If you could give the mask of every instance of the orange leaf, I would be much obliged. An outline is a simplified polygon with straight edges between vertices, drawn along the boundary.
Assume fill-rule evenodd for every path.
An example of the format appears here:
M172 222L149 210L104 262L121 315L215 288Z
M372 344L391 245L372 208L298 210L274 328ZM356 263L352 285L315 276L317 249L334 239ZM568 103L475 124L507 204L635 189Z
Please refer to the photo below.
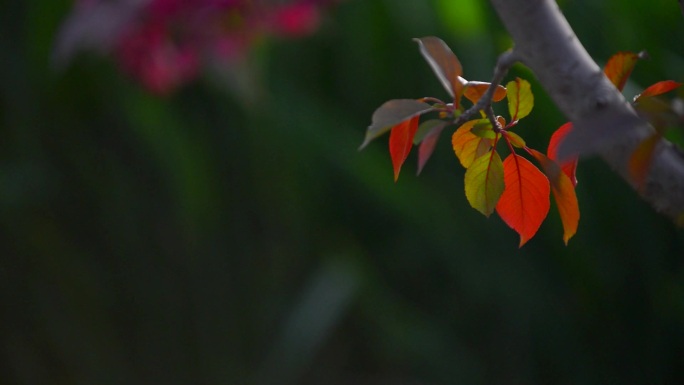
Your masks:
M640 54L629 52L618 52L609 59L604 68L604 73L618 90L622 91L637 62L640 57Z
M560 127L552 134L547 152L549 158L555 161L558 159L557 154L559 145L572 129L572 123L568 122ZM577 185L576 172L578 161L576 157L560 165L563 171L570 179L574 187Z
M661 81L654 84L645 89L642 93L634 97L634 101L635 103L644 98L649 97L656 96L673 90L681 86L683 84L678 82L670 80Z
M651 165L656 146L661 136L657 132L640 143L630 157L628 165L628 169L630 174L637 186L642 186L645 180Z
M413 139L418 127L419 116L415 116L398 124L391 129L389 141L389 148L394 170L394 180L397 181L401 167L408 155L413 145Z
M454 133L452 137L452 145L455 153L463 167L468 168L473 162L477 158L485 154L492 147L492 140L487 138L481 138L472 133L471 130L480 120L471 120L460 126Z
M564 233L563 239L566 245L571 237L576 233L578 226L580 216L578 203L574 187L569 177L563 172L558 164L540 152L533 149L528 148L526 149L541 165L543 171L549 179L556 204L563 225Z
M505 189L498 202L496 210L503 221L520 234L520 247L535 235L541 224L547 215L550 205L549 197L550 193L549 180L539 169L526 159L516 154L512 153L503 161Z
M475 81L469 81L464 85L463 95L469 100L473 103L477 103L477 102L485 93L490 86L492 84L490 83ZM503 100L506 96L506 88L500 85L498 85L494 92L492 99L493 102L497 102Z

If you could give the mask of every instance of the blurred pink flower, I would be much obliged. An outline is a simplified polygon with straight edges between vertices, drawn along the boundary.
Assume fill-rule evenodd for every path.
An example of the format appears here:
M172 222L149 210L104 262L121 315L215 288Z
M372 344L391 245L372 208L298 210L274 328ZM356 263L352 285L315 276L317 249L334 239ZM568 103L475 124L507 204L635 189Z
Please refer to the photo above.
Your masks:
M307 3L295 4L282 7L274 12L273 17L273 25L276 33L292 37L298 37L308 35L312 33L318 28L320 21L320 16L316 4Z
M320 25L322 8L331 4L335 0L294 0L287 2L271 0L109 0L78 0L72 14L64 24L56 43L55 58L57 64L68 62L77 50L94 50L106 52L112 55L123 70L139 81L150 91L159 94L168 94L195 78L208 63L217 61L230 63L242 59L259 38L265 36L277 36L289 38L299 38L314 33Z

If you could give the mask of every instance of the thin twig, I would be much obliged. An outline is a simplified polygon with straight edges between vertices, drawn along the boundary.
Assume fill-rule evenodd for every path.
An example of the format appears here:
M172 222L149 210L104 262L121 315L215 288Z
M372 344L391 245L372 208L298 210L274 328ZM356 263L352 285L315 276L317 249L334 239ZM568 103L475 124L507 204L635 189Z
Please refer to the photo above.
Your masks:
M499 125L493 113L492 107L492 101L495 90L499 86L510 69L519 59L515 49L508 50L499 56L491 83L486 91L478 101L471 107L460 115L454 122L455 126L459 126L472 118L481 111L485 111L494 127L500 129Z

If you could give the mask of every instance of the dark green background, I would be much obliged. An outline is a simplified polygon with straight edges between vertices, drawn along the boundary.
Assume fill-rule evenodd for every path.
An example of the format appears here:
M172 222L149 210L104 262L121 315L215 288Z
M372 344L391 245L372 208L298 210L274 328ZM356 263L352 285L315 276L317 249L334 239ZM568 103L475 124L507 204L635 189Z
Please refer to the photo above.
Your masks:
M518 236L495 215L488 219L469 207L463 192L463 172L445 134L420 178L415 176L415 154L411 155L395 185L385 136L357 152L373 110L388 98L447 97L410 38L429 35L441 36L461 59L468 79L487 81L498 54L512 45L487 1L349 0L329 14L317 35L297 41L269 40L255 50L250 67L259 87L249 93L226 86L210 74L168 98L153 97L118 71L111 59L79 54L65 71L55 71L48 62L57 29L71 6L67 0L6 0L0 4L0 378L1 384L572 384L684 384L684 233L655 212L601 162L592 158L580 163L578 193L582 215L579 231L566 248L555 206L535 238L518 250ZM564 1L560 4L592 56L601 64L617 50L648 50L652 59L640 63L625 91L629 97L659 79L684 80L684 20L675 1ZM518 66L512 74L532 80L536 109L516 129L532 146L544 150L550 135L564 120L528 71Z

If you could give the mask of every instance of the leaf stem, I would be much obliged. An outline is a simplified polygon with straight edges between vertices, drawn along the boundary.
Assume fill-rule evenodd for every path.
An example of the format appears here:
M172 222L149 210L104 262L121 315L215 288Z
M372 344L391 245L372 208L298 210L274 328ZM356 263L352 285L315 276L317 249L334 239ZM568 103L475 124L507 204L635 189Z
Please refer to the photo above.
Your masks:
M431 102L437 104L445 105L448 104L438 98L432 97L424 97L420 99L419 100L419 101L426 102Z
M502 134L502 135L509 149L512 154L516 154L515 150L508 136L504 131ZM516 166L517 164L517 158L516 160Z

